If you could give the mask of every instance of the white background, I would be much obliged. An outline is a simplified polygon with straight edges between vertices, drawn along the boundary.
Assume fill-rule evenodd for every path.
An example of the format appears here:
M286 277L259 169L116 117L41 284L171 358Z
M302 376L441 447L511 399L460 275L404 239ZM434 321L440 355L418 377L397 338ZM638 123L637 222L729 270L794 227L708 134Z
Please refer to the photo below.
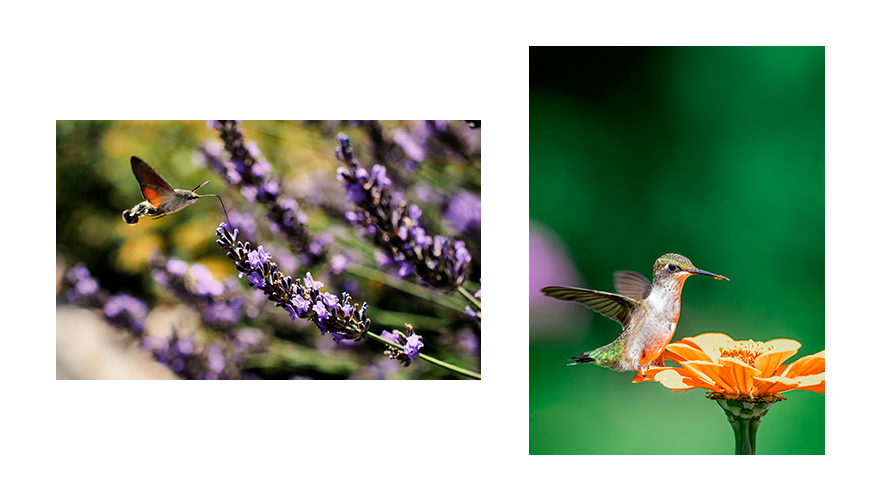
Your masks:
M137 2L15 3L4 7L3 126L6 186L3 202L5 250L3 373L3 498L87 498L416 497L515 498L645 496L660 497L830 495L837 489L845 496L871 491L882 476L880 389L882 322L865 319L882 308L884 90L882 16L867 2L762 2L607 2L605 7L567 2L215 2ZM529 456L527 383L528 45L827 45L827 322L831 364L826 457L661 457ZM220 116L246 119L421 118L482 120L484 242L482 381L405 382L84 382L55 380L51 283L54 279L53 140L55 119L201 119Z

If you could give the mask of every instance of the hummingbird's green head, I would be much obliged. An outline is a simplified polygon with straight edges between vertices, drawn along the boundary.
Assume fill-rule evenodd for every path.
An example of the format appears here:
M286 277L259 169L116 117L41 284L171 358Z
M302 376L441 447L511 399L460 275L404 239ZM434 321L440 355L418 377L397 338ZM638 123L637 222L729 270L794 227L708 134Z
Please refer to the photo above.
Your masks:
M724 276L719 275L699 269L693 265L689 259L681 255L674 253L670 253L658 258L655 264L653 272L654 276L654 282L662 283L666 281L675 280L681 283L690 275L705 275L713 277L720 280L729 280Z

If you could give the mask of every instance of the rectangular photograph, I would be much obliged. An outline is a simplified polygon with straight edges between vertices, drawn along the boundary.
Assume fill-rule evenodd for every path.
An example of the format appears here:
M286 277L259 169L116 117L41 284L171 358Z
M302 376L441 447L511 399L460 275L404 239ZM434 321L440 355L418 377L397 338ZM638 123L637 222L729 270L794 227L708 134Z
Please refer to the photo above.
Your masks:
M352 120L318 121L56 121L56 263L57 379L375 379L480 379L481 307L480 121L447 120L390 121Z
M529 450L534 455L755 454L824 454L825 262L825 47L530 47L529 318Z

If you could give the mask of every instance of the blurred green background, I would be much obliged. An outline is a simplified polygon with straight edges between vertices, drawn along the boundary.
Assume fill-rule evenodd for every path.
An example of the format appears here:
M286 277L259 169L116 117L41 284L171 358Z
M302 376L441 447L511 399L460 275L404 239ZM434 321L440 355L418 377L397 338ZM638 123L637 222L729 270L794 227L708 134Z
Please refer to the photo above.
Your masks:
M569 48L531 48L530 53L530 454L732 454L735 441L723 411L699 389L677 395L656 383L630 384L633 373L619 373L591 365L565 367L568 358L610 342L621 332L618 324L577 304L568 304L544 297L538 290L545 285L572 285L613 292L612 272L623 269L639 271L650 278L654 259L668 252L682 253L700 268L729 277L729 282L693 276L684 286L681 317L674 340L707 332L723 332L737 339L793 338L803 345L791 361L824 350L825 262L825 51L823 47ZM793 390L766 415L757 434L757 454L824 454L824 395ZM563 316L549 314L559 304L565 304Z

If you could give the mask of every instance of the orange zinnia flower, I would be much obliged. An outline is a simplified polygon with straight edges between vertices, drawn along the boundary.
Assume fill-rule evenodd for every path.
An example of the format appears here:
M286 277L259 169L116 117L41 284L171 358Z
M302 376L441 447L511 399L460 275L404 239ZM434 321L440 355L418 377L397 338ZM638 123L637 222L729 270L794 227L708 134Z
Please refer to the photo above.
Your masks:
M820 393L825 393L825 351L804 357L789 365L781 365L783 361L796 354L801 344L791 339L777 339L766 342L736 341L723 333L706 333L667 345L663 358L676 361L681 367L650 367L642 376L639 372L632 382L656 381L675 392L685 391L698 387L717 393L727 398L766 398L783 399L778 394L792 390L807 390Z

